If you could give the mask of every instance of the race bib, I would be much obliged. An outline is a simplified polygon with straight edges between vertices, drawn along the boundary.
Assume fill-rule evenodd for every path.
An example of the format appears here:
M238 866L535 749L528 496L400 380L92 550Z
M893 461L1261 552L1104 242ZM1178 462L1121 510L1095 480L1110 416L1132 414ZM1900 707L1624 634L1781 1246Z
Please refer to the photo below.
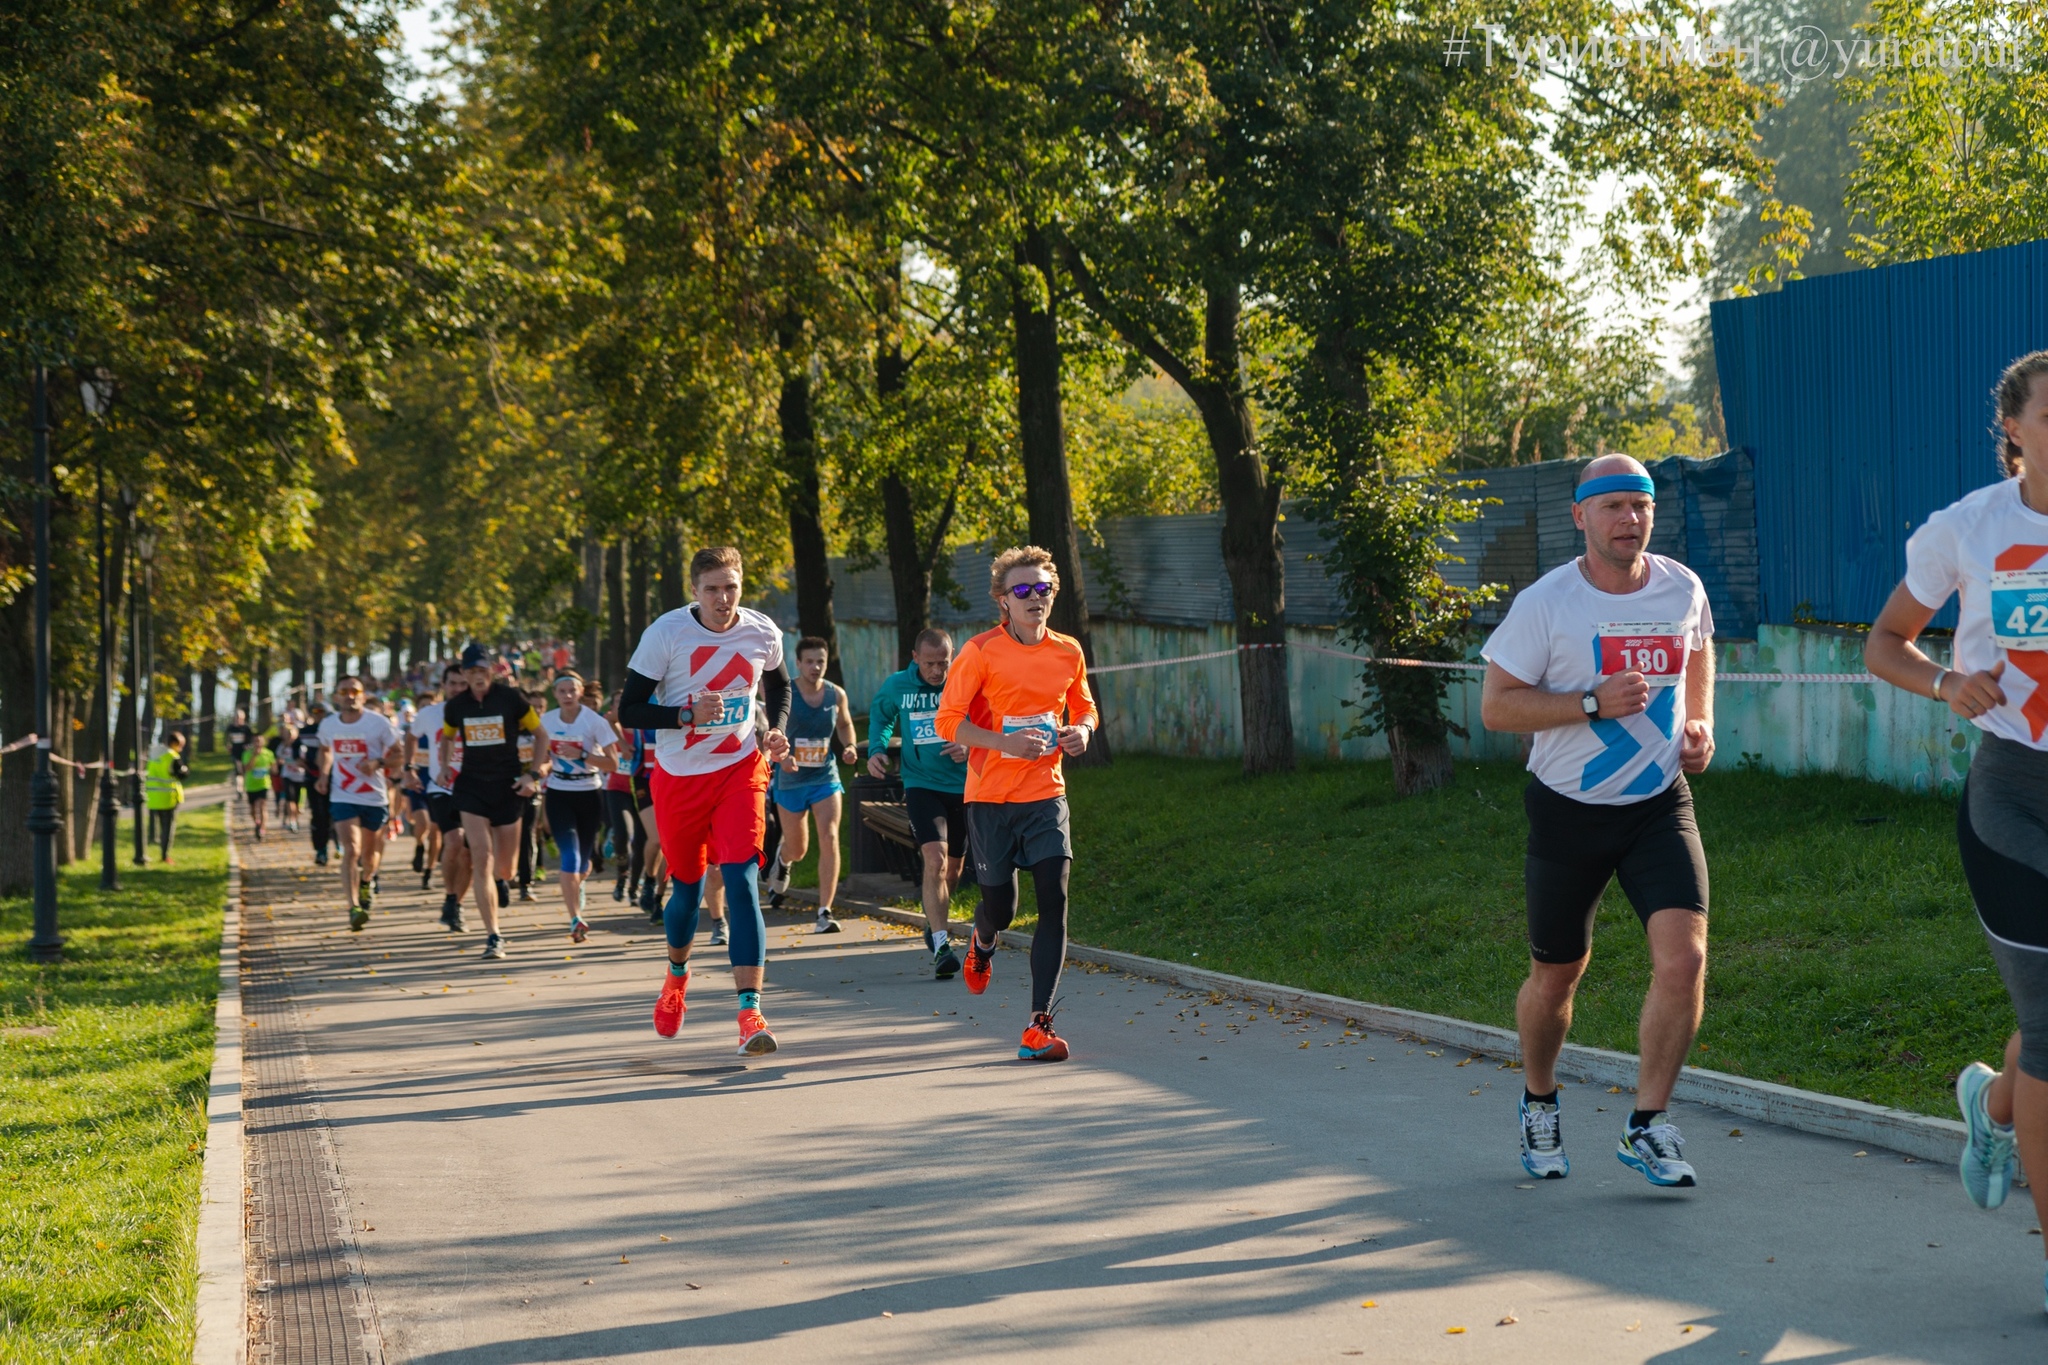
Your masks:
M1632 671L1639 672L1652 684L1673 684L1682 677L1686 668L1687 652L1684 632L1674 623L1605 623L1598 628L1600 674L1607 676Z
M1055 741L1057 733L1057 717L1051 713L1041 713L1036 715L1018 716L1003 716L1002 721L1002 731L1005 736L1023 731L1034 730L1043 731L1048 741Z
M751 686L719 692L699 693L692 702L692 732L706 736L719 736L739 733L751 726L753 694Z
M2048 569L2030 568L2017 570L1994 571L1991 577L1990 611L1994 642L2005 650L2035 651L2048 649Z
M796 738L791 741L793 758L799 767L823 767L829 762L829 738Z
M465 718L463 722L463 741L466 746L502 745L505 741L505 724L502 716Z
M559 739L551 741L551 752L556 759L572 765L578 765L584 754L584 747L580 741Z
M364 739L343 737L335 740L332 747L335 769L340 781L341 794L366 795L378 789L360 770L360 766L368 757L368 743Z
M917 746L936 745L943 742L935 728L936 710L928 711L908 711L904 713L910 743Z

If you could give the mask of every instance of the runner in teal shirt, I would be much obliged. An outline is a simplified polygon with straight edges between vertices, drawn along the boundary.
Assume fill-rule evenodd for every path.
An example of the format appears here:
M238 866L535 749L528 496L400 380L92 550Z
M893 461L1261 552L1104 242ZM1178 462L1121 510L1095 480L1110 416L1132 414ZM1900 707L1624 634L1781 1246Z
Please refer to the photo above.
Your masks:
M901 733L900 762L907 815L923 858L923 903L928 922L926 941L933 951L935 977L946 980L959 971L959 959L949 943L949 900L961 874L968 839L963 804L967 749L941 740L933 726L954 648L947 632L933 627L918 635L911 665L886 678L870 705L869 772L877 778L886 777L889 738Z

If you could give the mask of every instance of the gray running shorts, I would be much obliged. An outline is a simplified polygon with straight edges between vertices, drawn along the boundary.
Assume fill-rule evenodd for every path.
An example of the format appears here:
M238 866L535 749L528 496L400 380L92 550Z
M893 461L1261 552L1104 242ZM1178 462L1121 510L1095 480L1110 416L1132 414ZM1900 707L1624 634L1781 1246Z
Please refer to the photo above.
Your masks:
M1003 803L968 802L965 806L969 831L969 852L978 884L1007 885L1016 868L1029 868L1049 858L1072 858L1069 810L1064 796L1029 802Z

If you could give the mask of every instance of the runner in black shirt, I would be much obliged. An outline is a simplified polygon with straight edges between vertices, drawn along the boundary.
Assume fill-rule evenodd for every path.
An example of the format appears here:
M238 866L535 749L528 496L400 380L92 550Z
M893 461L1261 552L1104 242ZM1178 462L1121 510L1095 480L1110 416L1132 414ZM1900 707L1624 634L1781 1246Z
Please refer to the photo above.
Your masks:
M225 737L229 745L232 769L237 778L242 775L245 755L254 738L255 733L248 722L246 710L238 709L225 731Z
M497 918L500 905L510 897L503 878L516 862L522 813L529 807L547 759L536 744L538 769L520 759L519 737L540 731L540 717L516 688L493 681L493 660L488 650L473 644L465 650L460 663L471 690L446 701L441 732L441 767L448 767L452 742L461 739L464 753L451 792L472 857L472 889L487 935L483 957L493 959L506 956Z

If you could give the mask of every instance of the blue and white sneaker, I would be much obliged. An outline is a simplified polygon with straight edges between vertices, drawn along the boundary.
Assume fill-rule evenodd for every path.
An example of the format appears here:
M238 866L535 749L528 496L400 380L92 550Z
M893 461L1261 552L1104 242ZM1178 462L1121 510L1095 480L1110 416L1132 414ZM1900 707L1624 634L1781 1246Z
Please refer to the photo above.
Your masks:
M1539 1101L1531 1102L1525 1093L1520 1102L1520 1113L1522 1138L1521 1161L1529 1176L1541 1179L1563 1179L1569 1174L1569 1161L1562 1147L1560 1103Z
M1697 1183L1695 1169L1681 1157L1684 1140L1665 1113L1659 1112L1643 1127L1626 1127L1617 1151L1617 1157L1624 1164L1641 1172L1651 1184L1662 1187L1694 1187Z
M2015 1174L2015 1136L2012 1127L1995 1124L1989 1116L1985 1101L1988 1088L1996 1073L1982 1062L1973 1062L1958 1075L1956 1083L1957 1101L1967 1128L1967 1141L1960 1160L1960 1173L1967 1197L1979 1209L1996 1209L2006 1200Z
M709 942L711 946L725 946L728 942L725 919L721 918L713 921Z

